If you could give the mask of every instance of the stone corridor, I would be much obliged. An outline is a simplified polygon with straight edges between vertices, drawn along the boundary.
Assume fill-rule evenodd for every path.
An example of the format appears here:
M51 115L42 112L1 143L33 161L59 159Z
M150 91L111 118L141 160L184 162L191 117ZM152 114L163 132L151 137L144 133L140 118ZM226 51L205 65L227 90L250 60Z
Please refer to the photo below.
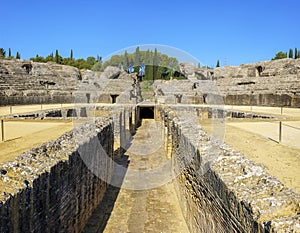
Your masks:
M94 213L86 226L84 232L107 232L105 233L124 232L138 233L145 232L172 232L185 233L189 231L183 217L172 181L167 174L160 169L156 169L159 165L164 167L161 169L166 169L170 166L162 166L168 163L164 148L164 143L159 143L163 135L159 136L161 130L157 130L158 123L153 120L144 119L142 124L134 135L130 146L122 157L117 158L116 162L123 165L124 167L128 166L126 172L122 178L114 175L112 183L117 182L121 183L121 188L110 185L102 202ZM147 140L148 144L144 144Z

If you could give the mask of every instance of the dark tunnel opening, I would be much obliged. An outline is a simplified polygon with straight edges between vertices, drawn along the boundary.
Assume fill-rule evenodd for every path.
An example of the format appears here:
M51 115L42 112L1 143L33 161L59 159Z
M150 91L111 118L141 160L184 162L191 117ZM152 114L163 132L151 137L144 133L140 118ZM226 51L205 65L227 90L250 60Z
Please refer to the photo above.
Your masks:
M153 106L151 107L140 107L140 119L154 119L154 108Z

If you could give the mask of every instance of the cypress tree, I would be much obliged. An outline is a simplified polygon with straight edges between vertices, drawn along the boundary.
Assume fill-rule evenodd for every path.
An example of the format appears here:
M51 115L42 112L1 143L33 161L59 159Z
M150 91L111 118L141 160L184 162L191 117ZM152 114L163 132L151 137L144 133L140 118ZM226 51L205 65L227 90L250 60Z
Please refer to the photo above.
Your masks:
M123 60L125 68L126 69L128 69L130 64L129 65L130 61L129 63L129 58L127 50L126 49L124 56L124 62Z
M20 59L21 57L19 52L17 52L16 55L16 59Z
M148 49L145 54L145 75L144 80L154 80L153 75L153 52Z
M299 54L297 48L295 48L294 59L295 59L299 58Z
M157 49L155 48L153 59L153 81L158 78L158 73L159 59Z
M9 57L11 57L11 49L9 48L8 58Z
M293 50L291 48L289 51L289 58L293 58Z
M57 49L56 52L55 59L56 63L59 63L59 54Z
M70 57L71 62L73 59L73 50L71 48Z
M217 62L216 67L220 67L220 63L218 59Z
M137 47L135 52L135 56L134 65L136 67L140 65L139 62L140 64L140 51L139 47Z

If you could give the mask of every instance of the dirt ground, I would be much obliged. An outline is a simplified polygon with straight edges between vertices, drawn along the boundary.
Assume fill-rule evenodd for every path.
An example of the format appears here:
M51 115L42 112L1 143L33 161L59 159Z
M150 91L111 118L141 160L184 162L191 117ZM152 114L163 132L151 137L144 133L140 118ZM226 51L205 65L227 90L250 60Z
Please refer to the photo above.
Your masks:
M278 122L271 122L239 120L228 120L225 122L225 126L224 142L228 144L238 151L242 152L245 156L266 168L267 171L272 175L276 177L284 184L288 187L293 188L300 193L300 177L299 173L300 167L300 149L299 145L300 137L299 130L290 130L289 127L283 128L283 143L278 143L273 140L271 140L267 137L272 137L277 140L276 135L278 136ZM208 132L212 132L212 124L210 120L200 121L200 123ZM299 122L287 122L289 125L298 126Z
M226 109L231 109L244 111L251 112L266 114L276 115L289 116L296 117L300 117L300 108L288 108L274 107L256 106L235 106L227 105L223 107Z
M121 184L120 189L110 185L103 205L99 207L99 212L95 211L91 219L94 224L90 224L90 226L96 225L102 221L100 217L104 212L108 219L102 222L99 232L111 233L116 232L157 232L188 233L189 231L181 211L175 189L173 185L171 177L168 176L170 169L164 169L166 164L171 164L171 161L166 158L164 147L164 143L157 143L157 139L161 132L157 132L157 123L153 120L144 119L141 126L133 137L129 148L121 158L127 158L129 163L126 172L124 172L124 177L120 176L120 170L115 166L115 172L112 180L112 184ZM84 232L97 232L92 228L84 229ZM123 163L123 170L126 166L126 160ZM153 137L153 133L158 134Z
M74 127L71 121L66 122L62 121L52 121L22 120L18 120L7 121L7 119L4 123L4 135L5 141L0 143L0 162L12 161L15 157L24 152L43 143L57 138Z
M51 109L55 109L65 107L71 107L75 105L73 104L44 104L40 105L26 105L10 106L6 106L0 107L0 116L12 114L23 113L25 113L37 111Z
M247 131L256 134L258 134L264 137L278 142L281 141L281 143L294 148L300 149L300 121L284 121L282 122L281 133L281 140L279 137L279 131L280 126L279 121L272 121L268 122L262 121L264 122L236 122L228 123L227 125L236 127Z

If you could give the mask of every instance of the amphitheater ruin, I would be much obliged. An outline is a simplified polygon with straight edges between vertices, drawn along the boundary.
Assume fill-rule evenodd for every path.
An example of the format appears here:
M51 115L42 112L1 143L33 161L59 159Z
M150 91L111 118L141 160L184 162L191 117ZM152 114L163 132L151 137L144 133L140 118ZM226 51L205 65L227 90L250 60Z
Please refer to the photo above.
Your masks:
M181 63L180 72L185 76L185 80L156 80L149 86L139 80L135 73L129 74L116 67L109 67L100 73L52 63L37 63L29 61L1 59L0 64L0 108L2 140L0 144L0 232L208 232L300 232L300 146L300 59L283 59L231 67L222 67L214 69L198 69L188 63Z

